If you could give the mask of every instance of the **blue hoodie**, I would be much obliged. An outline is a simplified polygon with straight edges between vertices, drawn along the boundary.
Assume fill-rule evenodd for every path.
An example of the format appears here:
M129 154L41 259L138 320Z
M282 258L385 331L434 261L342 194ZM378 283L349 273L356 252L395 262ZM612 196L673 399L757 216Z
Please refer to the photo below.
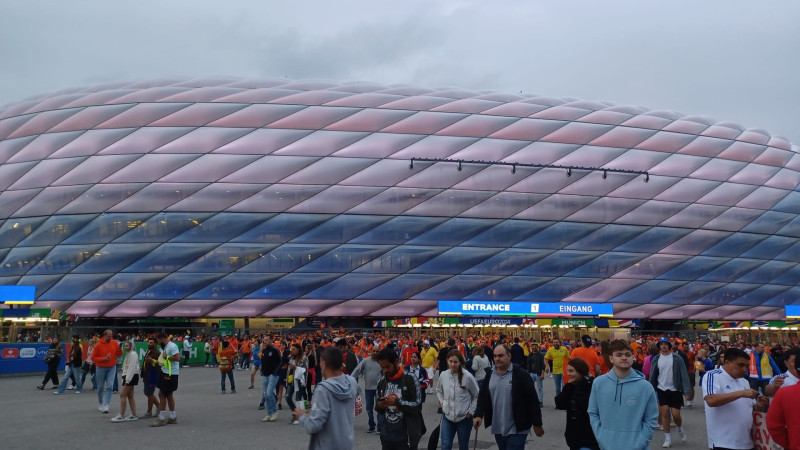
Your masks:
M601 449L606 450L615 449L638 450L649 449L649 443L658 424L659 411L655 390L639 371L634 370L624 379L619 380L613 369L609 372L595 379L592 386L588 410L591 426Z

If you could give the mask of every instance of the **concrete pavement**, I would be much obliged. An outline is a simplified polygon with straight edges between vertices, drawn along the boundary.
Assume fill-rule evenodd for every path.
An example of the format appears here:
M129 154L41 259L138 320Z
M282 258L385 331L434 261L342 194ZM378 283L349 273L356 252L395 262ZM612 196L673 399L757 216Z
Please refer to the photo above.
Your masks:
M256 388L249 391L249 372L235 371L237 394L220 394L220 374L217 368L192 367L181 369L179 389L176 394L178 424L159 428L149 428L150 419L112 424L109 420L119 412L119 399L117 395L112 396L111 413L103 414L97 411L97 395L88 379L81 395L67 390L63 395L53 395L53 390L38 391L36 387L44 376L28 376L0 379L1 404L0 411L0 443L4 449L44 449L57 447L126 450L147 448L194 449L198 448L287 449L302 449L308 446L308 436L298 426L290 425L286 402L276 423L262 423L263 411L256 410L261 396L260 377L256 376ZM545 434L543 438L530 437L527 448L546 449L564 449L565 412L554 409L552 378L545 379L545 405L543 412ZM705 417L701 406L684 409L684 426L690 439L684 445L673 430L673 449L706 449ZM367 433L367 416L364 412L355 421L356 449L380 449L379 435ZM435 428L438 417L435 396L428 396L423 411L429 431ZM492 435L481 427L478 439L478 449L496 449ZM137 412L141 415L147 410L141 384L136 387ZM663 433L656 431L651 449L661 448ZM428 434L421 443L427 444Z

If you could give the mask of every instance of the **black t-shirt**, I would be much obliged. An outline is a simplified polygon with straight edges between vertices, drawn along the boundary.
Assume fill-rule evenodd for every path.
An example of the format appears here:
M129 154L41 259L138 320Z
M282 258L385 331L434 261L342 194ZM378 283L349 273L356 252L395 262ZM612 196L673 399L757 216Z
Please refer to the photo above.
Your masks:
M78 344L73 344L71 352L73 354L71 355L72 359L70 365L73 367L80 367L82 364L82 347Z
M444 347L439 351L438 358L438 363L439 361L438 369L441 371L449 370L448 369L447 355L452 348L448 347Z

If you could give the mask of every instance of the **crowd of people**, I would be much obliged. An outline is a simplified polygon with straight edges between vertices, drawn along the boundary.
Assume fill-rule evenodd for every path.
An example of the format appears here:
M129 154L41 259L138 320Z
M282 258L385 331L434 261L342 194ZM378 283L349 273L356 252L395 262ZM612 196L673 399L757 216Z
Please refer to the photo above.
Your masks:
M52 383L57 395L70 388L80 394L88 374L98 398L98 411L109 414L112 393L119 391L120 408L112 423L152 418L151 427L177 423L175 401L180 369L188 367L192 342L203 341L204 366L220 371L220 393L236 393L235 371L243 372L251 390L260 376L262 393L258 409L265 410L262 422L276 422L285 399L289 421L311 435L309 448L353 448L354 439L353 416L366 410L369 433L378 433L382 449L417 449L424 436L440 437L442 450L452 449L457 438L459 450L467 449L472 431L482 425L490 431L500 449L523 449L530 434L542 437L545 380L552 379L555 408L566 411L565 442L570 449L646 449L657 432L663 436L662 447L673 447L672 424L680 442L688 441L681 414L682 408L694 406L695 387L699 385L705 410L708 448L752 449L753 411L768 411L767 422L774 441L788 448L800 447L800 415L792 405L800 397L798 348L788 342L767 347L763 343L691 341L659 335L642 336L627 340L599 341L587 335L575 340L555 337L544 341L501 335L435 336L334 331L278 335L172 336L163 333L138 337L148 343L142 358L128 338L108 330L89 339L85 356L79 335L74 337L69 353L63 356L60 342L54 338L45 358L47 372L39 390ZM148 403L146 414L138 415L134 390L141 383ZM440 417L423 417L422 406L427 401L437 401ZM66 372L59 383L57 368L66 355Z

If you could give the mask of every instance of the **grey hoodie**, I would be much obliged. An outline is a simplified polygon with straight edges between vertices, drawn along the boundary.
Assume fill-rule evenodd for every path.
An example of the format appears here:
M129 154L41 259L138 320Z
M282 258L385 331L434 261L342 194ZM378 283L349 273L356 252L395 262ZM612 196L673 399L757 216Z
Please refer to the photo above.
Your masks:
M361 389L354 377L344 374L339 376L323 380L317 387L314 393L311 410L308 414L300 416L299 421L303 430L311 435L308 450L351 450L354 446L354 436L355 398L361 393Z

